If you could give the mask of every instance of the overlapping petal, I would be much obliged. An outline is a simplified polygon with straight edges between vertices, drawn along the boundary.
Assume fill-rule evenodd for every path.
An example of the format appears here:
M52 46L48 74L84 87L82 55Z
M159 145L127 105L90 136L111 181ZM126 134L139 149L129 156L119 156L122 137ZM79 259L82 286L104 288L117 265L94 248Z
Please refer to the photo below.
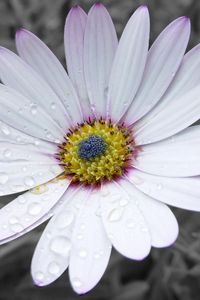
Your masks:
M61 203L59 207L54 215L49 222L44 231L36 247L32 261L32 275L34 282L38 285L43 286L49 284L54 281L67 269L69 262L69 257L71 250L71 238L73 231L74 223L79 209L81 197L80 197L84 192L79 190L73 191L73 189L69 188L62 197L60 201Z
M151 110L160 99L174 78L175 74L179 67L181 62L188 43L190 32L190 23L189 19L185 17L181 17L173 22L167 26L165 30L159 35L157 39L154 43L149 51L145 68L144 73L140 87L134 100L125 117L125 119L128 124L132 124L134 123L149 111Z
M176 75L171 85L157 106L134 125L134 129L136 136L136 140L138 144L145 144L166 138L182 130L190 125L199 119L199 103L198 99L200 78L199 72L200 64L200 46L198 45L186 54Z
M16 37L16 45L19 53L22 58L39 74L40 74L51 87L53 91L58 97L51 97L51 98L47 103L49 106L48 111L54 110L56 114L59 114L59 121L61 121L64 113L64 117L65 125L67 121L66 118L65 111L67 112L68 120L69 124L75 125L83 121L83 118L79 101L77 95L69 78L66 72L61 64L56 57L51 51L41 40L28 30L22 29L17 32ZM60 105L60 101L64 105L62 106ZM39 96L42 97L42 94ZM76 120L76 123L73 121ZM35 93L33 96L35 97ZM40 104L44 105L43 103Z
M19 92L26 97L30 99L32 106L45 109L49 116L65 131L69 129L70 124L68 123L66 111L63 104L59 98L44 79L30 66L23 60L18 56L6 48L0 47L0 77L3 83Z
M106 104L108 89L108 82L115 53L117 45L117 38L115 29L112 20L105 7L98 3L93 6L89 12L88 16L85 30L84 45L84 67L86 84L89 97L92 109L94 113L97 117L106 117Z
M15 90L7 86L0 84L0 103L1 107L0 114L0 120L9 125L25 133L34 137L57 143L61 142L65 133L61 127L55 122L43 108L42 106L37 106L28 98L24 96Z
M137 158L132 162L133 166L145 172L157 175L173 177L184 177L200 175L200 126L192 126L177 134L170 138L166 139L163 141L143 146L141 152L139 152Z
M151 246L151 239L147 224L137 205L136 199L129 195L123 187L116 183L114 183L103 187L101 193L101 206L103 222L107 233L110 239L113 246L123 255L127 257L132 259L141 260L149 254Z
M90 290L98 283L106 269L110 257L111 251L111 244L107 236L103 227L102 220L100 214L100 204L98 194L99 193L95 191L87 197L81 199L82 207L79 214L78 214L72 238L72 247L70 257L69 274L71 283L73 288L78 294L82 294L87 292Z
M91 114L91 110L88 95L84 74L84 37L86 24L87 20L87 15L78 5L72 8L67 16L65 26L64 38L65 52L68 72L71 79L73 83L77 93L80 99L80 105L85 117L88 117L89 114Z
M165 247L171 245L176 239L178 235L178 224L176 219L174 215L168 207L168 206L161 202L157 201L141 192L132 184L125 178L122 183L123 187L129 194L137 203L138 208L141 212L147 224L151 237L151 245L155 247Z
M148 51L149 35L149 17L148 10L146 6L140 6L135 12L127 24L121 37L117 50L111 73L109 84L108 101L108 113L114 121L119 121L119 120L128 108L132 101L136 93L142 78L143 73L146 61Z
M70 183L70 181L66 179L61 179L52 181L29 191L19 196L14 200L8 204L3 207L0 211L0 225L1 229L0 234L0 244L6 243L6 242L16 238L21 235L29 231L29 228L33 229L32 225L38 221L52 209L61 197L66 190ZM50 213L49 217L52 215Z
M197 177L181 178L174 178L157 176L145 173L135 169L129 173L129 180L140 190L146 194L160 201L173 206L178 207L189 210L200 211L200 180L199 176Z

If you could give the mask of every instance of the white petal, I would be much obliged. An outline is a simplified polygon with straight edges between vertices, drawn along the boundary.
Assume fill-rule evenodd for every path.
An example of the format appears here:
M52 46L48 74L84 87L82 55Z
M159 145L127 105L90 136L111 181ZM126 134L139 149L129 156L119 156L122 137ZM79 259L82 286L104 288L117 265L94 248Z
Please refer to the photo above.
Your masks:
M48 181L63 173L63 168L57 164L42 163L35 161L26 161L21 159L21 160L2 162L0 162L0 196L12 194L28 190L29 189L35 187ZM13 153L9 150L6 150L6 154Z
M1 244L5 243L9 240L14 239L21 235L21 232L25 233L29 231L29 227L42 218L46 214L50 211L53 206L55 205L62 195L66 190L70 182L66 179L62 179L58 180L55 180L25 193L19 196L14 200L5 206L0 210L0 242Z
M132 124L142 117L145 114L152 109L162 96L167 89L180 65L185 51L187 46L190 33L190 23L189 19L185 17L181 17L173 22L167 26L165 30L161 33L149 51L147 61L145 68L144 74L141 85L131 107L128 111L127 115L125 119L128 124Z
M199 96L200 92L200 85L183 95L177 98L175 98L160 112L153 118L151 122L149 122L140 128L137 128L137 125L134 127L135 141L137 145L147 144L162 140L171 136L177 133L186 128L195 122L200 118L200 100Z
M22 95L11 88L0 83L0 103L1 107L0 114L0 120L9 125L19 130L35 137L54 142L58 143L62 141L65 133L58 125L48 114L41 106L37 106L33 104L30 100Z
M24 148L24 145L31 145L31 147L35 147L35 150L37 147L38 152L42 153L46 153L48 155L53 155L58 152L58 145L54 143L52 143L35 138L20 131L0 121L0 143L4 142L5 143L9 143L12 145L22 145Z
M159 114L163 115L167 106L171 104L177 98L181 97L199 85L200 79L200 75L199 71L200 65L200 45L198 45L191 50L185 55L180 67L172 83L165 94L161 101L146 115L134 125L134 129L138 136L137 139L138 142L148 143L149 139L150 129L155 126L155 122L154 118ZM169 133L167 130L162 132L164 133L163 139L165 135ZM156 136L157 132L155 132L154 140L157 141ZM163 131L162 122L159 126L161 126ZM156 129L158 124L156 122Z
M69 128L69 124L67 120L67 115L64 106L57 95L53 91L44 79L30 66L18 56L12 52L2 47L0 49L0 77L3 83L11 87L25 96L31 100L33 106L40 106L44 108L46 112L50 115L52 119L56 121L65 132Z
M52 52L39 38L29 31L24 29L22 29L17 32L16 37L16 45L19 53L22 58L46 80L51 87L54 92L58 95L64 105L62 110L65 111L65 108L70 118L70 124L76 125L78 122L82 122L83 120L82 114L78 98L70 80L65 70L57 58ZM51 105L49 102L49 106L54 109L58 109L57 105L58 99L55 104L52 97L51 101ZM59 110L57 110L56 114L60 114ZM63 113L62 115L58 117L62 117ZM66 123L66 116L65 121Z
M185 102L185 104L182 103L184 95L196 88L199 84L200 80L200 75L199 71L200 65L200 46L198 45L187 53L184 58L180 68L173 82L162 99L156 107L139 121L134 125L134 129L137 136L137 143L147 143L151 140L156 141L164 138L183 129L189 125L193 123L193 119L194 117L190 110L192 108L187 104L194 101ZM182 119L180 119L180 123L176 131L169 132L170 127L166 128L162 121L158 124L157 118L160 114L163 121L166 117L171 118L172 113L175 117L175 122L176 120L177 114L174 113L176 108L173 108L173 104L178 101L180 109L182 105L188 109L188 112L186 112L187 118L187 122L183 123ZM200 117L197 115L195 119L196 120ZM184 127L181 125L184 124Z
M143 216L140 211L137 205L136 198L130 197L129 195L123 187L123 181L124 180L120 181L120 185L116 183L110 183L103 187L101 194L101 205L102 209L103 221L106 231L114 247L123 255L129 258L133 259L140 260L146 257L150 253L151 243L150 234Z
M83 54L84 46L84 39L85 29L87 18L86 13L78 6L74 6L70 11L66 19L65 28L64 38L65 48L65 52L68 72L71 79L73 83L77 93L80 99L80 104L85 117L86 118L91 114L91 110L87 90L84 74L84 67L83 60L84 52Z
M41 140L37 140L14 129L0 122L0 195L5 195L23 191L46 182L52 179L63 172L63 168L58 165L58 161L55 157L55 153L57 153L58 149L55 144L48 143Z
M113 23L110 16L105 8L102 4L95 4L89 12L85 31L84 46L84 67L86 83L89 97L92 108L96 116L106 116L106 104L108 88L108 82L113 61L117 45L117 38Z
M163 141L143 146L142 151L138 153L136 160L132 162L132 165L138 169L146 172L152 174L164 176L175 177L184 177L200 175L200 126L193 126Z
M160 201L173 206L196 211L200 211L200 177L181 178L177 178L163 177L147 174L133 168L133 171L129 173L128 177L131 182L140 190L146 194Z
M34 281L37 285L42 286L47 285L54 281L67 269L69 262L69 256L71 249L71 237L77 213L77 207L79 207L81 196L83 192L78 189L74 190L71 188L69 188L60 201L59 207L54 215L49 222L44 231L38 243L33 256L31 270L32 268L32 276Z
M70 281L74 290L79 294L84 294L90 290L98 283L106 269L110 257L111 249L111 245L109 240L106 235L103 224L101 218L99 214L100 207L98 191L94 192L95 193L82 199L83 205L77 218L75 226L73 233L72 242L72 247L70 256L69 273L70 277Z
M130 19L126 26L121 38L119 44L113 65L110 79L109 86L108 104L109 112L114 121L118 121L122 116L128 108L134 97L141 81L145 65L148 50L149 36L149 16L147 7L141 5L136 11Z
M151 237L151 245L155 247L165 247L171 245L176 239L178 235L178 224L176 219L174 215L168 207L168 206L160 202L153 199L141 192L132 184L126 180L123 183L124 187L134 199L137 199L137 204L144 217L150 231Z

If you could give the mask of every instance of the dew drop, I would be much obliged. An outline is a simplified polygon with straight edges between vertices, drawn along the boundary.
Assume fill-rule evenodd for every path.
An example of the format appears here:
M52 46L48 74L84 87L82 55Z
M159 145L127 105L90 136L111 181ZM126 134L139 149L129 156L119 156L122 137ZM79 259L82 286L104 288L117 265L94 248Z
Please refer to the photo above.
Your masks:
M17 233L21 232L24 228L22 224L18 223L13 223L15 224L11 224L11 226L10 226L12 231L15 233Z
M53 111L56 107L56 105L53 101L51 104L51 109L53 109Z
M60 265L59 267L58 263L54 262L51 262L48 267L48 272L53 275L57 275L60 271Z
M2 125L1 128L1 130L6 136L10 135L10 131L8 127L4 125Z
M79 256L82 258L86 258L87 256L87 251L85 249L81 249L79 252Z
M81 283L80 279L76 278L75 277L72 281L73 286L76 288L78 288L82 286L82 281Z
M139 185L143 183L144 182L143 179L138 176L135 176L135 175L131 177L132 182L136 185Z
M157 189L160 190L163 188L163 185L159 183L158 185L157 183Z
M29 205L28 209L28 213L33 216L35 216L39 214L41 212L42 208L40 204L38 203L33 203Z
M126 206L129 202L127 199L121 199L119 203L121 207L122 207Z
M44 278L44 273L39 271L35 273L35 279L38 281L42 281Z
M23 196L19 196L18 201L20 204L24 204L26 201L25 197Z
M118 208L114 208L113 211L112 209L108 216L108 220L111 222L116 222L120 220L122 216L123 212L123 210Z
M10 225L11 224L15 224L19 222L19 220L15 217L11 217L9 220Z
M62 212L58 215L56 219L57 219L57 224L58 228L62 229L63 228L67 227L67 226L71 225L74 220L74 213L70 211L64 211Z
M30 187L34 186L35 182L33 178L34 177L29 176L27 177L26 177L24 181L25 185L29 186Z
M8 179L9 179L7 174L5 172L1 172L0 175L0 184L4 184L3 185L7 183Z
M12 153L10 149L5 149L7 150L4 150L3 154L5 158L9 158L10 157Z
M63 236L59 236L55 238L51 241L50 247L51 251L55 253L64 257L67 257L71 248L71 243L69 239Z
M39 146L40 142L39 140L35 140L34 143L35 146Z
M32 115L36 115L37 113L37 105L33 104L31 106L31 113Z

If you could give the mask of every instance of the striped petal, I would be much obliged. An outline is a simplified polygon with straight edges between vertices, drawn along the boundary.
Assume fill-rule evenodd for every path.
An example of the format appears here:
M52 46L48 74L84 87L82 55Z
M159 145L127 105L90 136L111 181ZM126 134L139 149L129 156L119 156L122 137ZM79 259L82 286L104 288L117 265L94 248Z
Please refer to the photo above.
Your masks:
M105 117L106 111L106 104L108 88L108 82L113 61L117 45L117 38L113 23L110 16L107 11L105 7L101 4L95 4L90 10L88 15L87 22L85 30L84 47L84 64L85 78L89 97L92 109L96 116L100 117L101 116Z

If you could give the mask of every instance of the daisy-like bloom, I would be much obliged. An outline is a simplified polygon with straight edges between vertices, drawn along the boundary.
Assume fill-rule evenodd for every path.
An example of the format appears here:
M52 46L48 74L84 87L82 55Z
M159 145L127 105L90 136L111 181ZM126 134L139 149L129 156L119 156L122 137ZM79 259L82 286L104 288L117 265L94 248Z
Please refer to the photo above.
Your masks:
M149 16L147 7L142 6L137 9L128 22L119 42L110 16L103 5L96 3L87 14L79 7L73 7L67 18L64 37L68 74L49 49L32 32L22 29L17 32L16 43L19 56L4 48L0 48L0 77L3 83L0 87L0 159L0 194L5 195L27 191L0 210L0 238L2 244L12 240L22 235L51 218L36 248L32 262L32 275L35 283L41 286L49 284L54 281L69 267L69 276L73 289L79 294L87 292L97 284L105 270L109 260L112 246L125 256L132 259L141 260L149 254L151 247L165 247L170 245L177 239L178 229L176 218L166 204L190 210L200 210L200 154L200 126L188 127L200 118L200 49L199 44L184 56L190 33L190 20L186 17L179 18L167 26L149 49Z

